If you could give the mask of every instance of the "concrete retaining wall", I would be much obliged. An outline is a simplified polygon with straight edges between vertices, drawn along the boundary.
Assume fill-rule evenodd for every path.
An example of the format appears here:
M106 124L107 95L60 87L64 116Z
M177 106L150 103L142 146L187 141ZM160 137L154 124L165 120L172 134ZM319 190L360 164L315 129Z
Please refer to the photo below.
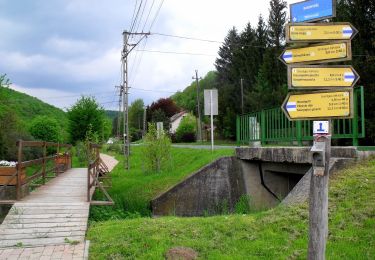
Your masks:
M190 216L200 216L206 214L213 214L225 208L232 209L243 193L245 195L245 190L239 161L233 157L223 157L203 168L169 190L152 200L151 205L154 216L167 215Z

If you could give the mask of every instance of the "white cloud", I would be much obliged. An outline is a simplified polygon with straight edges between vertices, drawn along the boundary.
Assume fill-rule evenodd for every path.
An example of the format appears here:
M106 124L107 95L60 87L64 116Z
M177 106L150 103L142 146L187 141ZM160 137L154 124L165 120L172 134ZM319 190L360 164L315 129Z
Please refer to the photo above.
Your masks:
M53 52L65 54L69 54L84 55L90 53L94 50L95 46L95 44L91 41L86 41L75 39L69 39L56 35L53 36L49 38L48 38L44 44L45 48Z

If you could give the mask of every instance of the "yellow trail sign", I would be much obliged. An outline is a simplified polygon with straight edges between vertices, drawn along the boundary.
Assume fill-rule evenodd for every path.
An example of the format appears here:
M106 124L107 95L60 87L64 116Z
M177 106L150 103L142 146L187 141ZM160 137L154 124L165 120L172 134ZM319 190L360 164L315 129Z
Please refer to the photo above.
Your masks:
M297 24L287 24L286 29L286 42L311 42L316 41L339 40L351 40L358 32L356 28L349 23L301 23Z
M300 63L304 64L317 63L322 63L347 60L351 60L352 55L351 52L351 45L350 41L342 41L340 42L336 42L321 44L313 45L306 47L299 48L287 49L280 55L280 59L286 64L291 64Z
M290 121L291 120L323 119L334 118L352 118L352 90L343 90L345 91L325 92L316 92L301 94L288 94L282 106L282 109Z
M351 66L345 65L340 66L340 65L327 66L311 65L293 65L288 67L288 85L290 89L312 89L331 88L344 87L349 88L354 87L359 78L359 76L355 70Z

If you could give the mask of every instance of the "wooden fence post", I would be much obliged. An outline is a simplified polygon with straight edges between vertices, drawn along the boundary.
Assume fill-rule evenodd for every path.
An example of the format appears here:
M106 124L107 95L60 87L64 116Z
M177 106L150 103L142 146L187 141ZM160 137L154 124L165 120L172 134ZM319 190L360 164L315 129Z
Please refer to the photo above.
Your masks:
M42 165L43 169L42 171L43 185L44 185L46 181L45 182L46 176L46 142L43 142L43 167Z
M16 192L17 200L20 200L22 197L21 191L22 185L22 151L23 147L22 140L20 140L17 142L18 150L18 156L17 173L17 179Z

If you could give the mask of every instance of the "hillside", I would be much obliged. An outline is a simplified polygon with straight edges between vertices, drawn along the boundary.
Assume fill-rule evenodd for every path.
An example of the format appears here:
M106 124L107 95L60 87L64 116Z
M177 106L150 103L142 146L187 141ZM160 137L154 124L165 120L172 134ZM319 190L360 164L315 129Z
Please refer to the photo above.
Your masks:
M27 127L31 120L37 116L42 115L50 117L56 119L64 129L67 125L67 118L65 112L62 110L44 102L36 98L9 88L3 87L0 86L0 113L6 109L11 109L22 124Z
M171 97L177 105L178 106L188 111L193 111L196 115L196 83L195 81L189 86L187 86L181 93L180 91L173 95ZM208 89L215 88L216 72L212 71L211 71L206 74L204 78L199 81L199 98L201 106L201 113L203 112L204 106L204 97L203 99L204 93L204 89Z
M118 114L118 111L110 110L105 110L105 112L106 116L112 120L116 118L117 118Z
M164 259L165 254L171 247L190 247L198 253L200 259L306 259L308 238L308 205L305 203L297 206L287 207L280 206L264 212L208 217L179 218L175 217L147 218L139 218L123 220L114 220L92 223L87 235L90 242L90 258L95 259ZM332 176L330 184L329 201L329 234L326 255L326 259L372 259L375 254L375 158L359 163Z

